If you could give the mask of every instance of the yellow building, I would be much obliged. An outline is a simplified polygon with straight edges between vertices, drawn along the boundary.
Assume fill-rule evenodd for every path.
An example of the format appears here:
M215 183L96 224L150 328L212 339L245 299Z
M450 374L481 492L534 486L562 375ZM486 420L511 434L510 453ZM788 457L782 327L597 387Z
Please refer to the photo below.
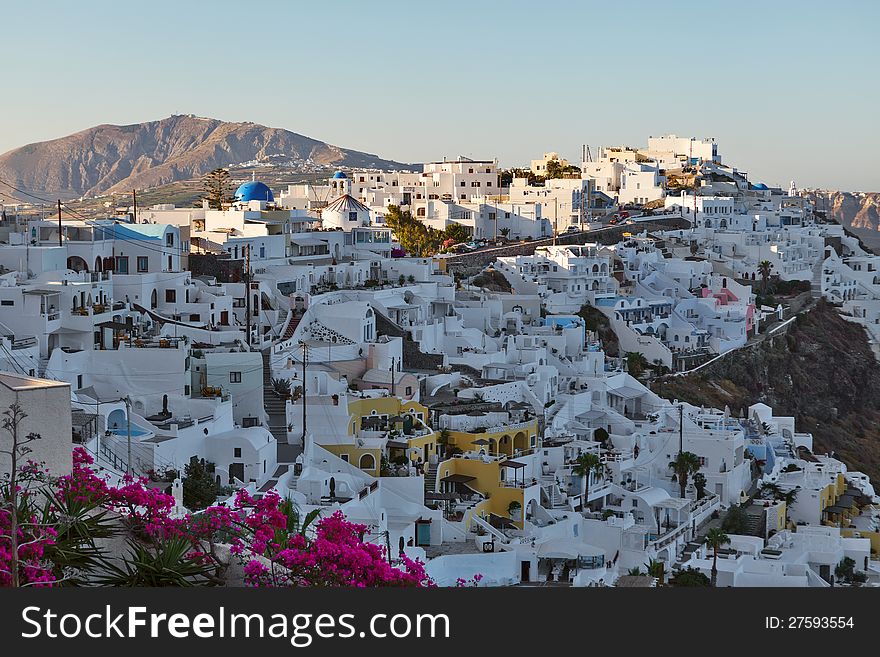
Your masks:
M539 502L540 483L530 478L518 478L513 472L521 469L504 457L488 458L476 458L454 457L440 463L437 470L438 485L447 492L464 488L469 489L485 497L474 509L474 513L481 515L491 514L512 520L517 527L522 528L526 510L531 501Z
M381 476L382 458L386 457L390 461L406 459L415 464L420 460L427 462L431 456L438 453L438 436L426 423L428 409L420 403L395 397L349 398L347 407L348 419L346 426L347 437L338 436L322 440L320 436L315 436L315 443L372 476ZM387 441L378 437L387 434L391 438Z
M517 453L522 453L538 447L538 427L537 418L524 422L488 428L481 432L444 430L443 434L447 436L448 446L457 448L464 452L470 451L481 452L491 455L500 455L513 456Z

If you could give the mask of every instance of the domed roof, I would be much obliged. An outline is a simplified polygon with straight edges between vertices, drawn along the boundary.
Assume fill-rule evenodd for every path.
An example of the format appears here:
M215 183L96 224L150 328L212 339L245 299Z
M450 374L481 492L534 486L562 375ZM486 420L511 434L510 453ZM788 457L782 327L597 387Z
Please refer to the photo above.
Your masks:
M239 186L234 195L236 200L241 202L258 201L274 202L274 197L270 188L262 182L256 181L250 181Z
M336 179L346 179L347 175L342 171L338 170L334 173L333 178Z
M753 185L753 189L760 190L767 190L768 188L766 184L760 182Z

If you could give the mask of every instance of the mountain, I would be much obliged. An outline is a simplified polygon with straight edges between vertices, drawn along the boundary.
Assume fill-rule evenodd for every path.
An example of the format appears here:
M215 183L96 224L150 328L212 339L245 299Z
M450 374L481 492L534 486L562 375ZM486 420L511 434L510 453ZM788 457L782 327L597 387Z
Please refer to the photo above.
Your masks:
M375 155L342 148L279 128L272 128L248 122L228 122L189 115L176 115L161 120L124 126L100 125L59 139L27 145L0 155L0 178L38 196L67 199L148 188L177 181L198 178L213 169L256 161L282 165L297 171L311 171L319 167L360 167L382 169L406 169L408 165L380 158Z
M813 190L803 193L808 198L815 201L817 210L826 212L828 218L832 218L848 228L880 231L880 192L849 192Z

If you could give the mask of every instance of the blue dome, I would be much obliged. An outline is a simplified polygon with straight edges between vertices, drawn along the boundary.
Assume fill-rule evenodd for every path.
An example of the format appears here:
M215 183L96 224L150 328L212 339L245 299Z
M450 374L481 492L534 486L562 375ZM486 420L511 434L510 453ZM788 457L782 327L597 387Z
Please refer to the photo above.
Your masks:
M333 176L334 179L345 179L348 177L347 176L344 172L340 171L336 171Z
M753 189L760 190L766 190L769 188L763 183L757 183L753 185Z
M262 182L256 181L250 181L239 186L234 195L236 200L242 202L257 201L274 202L274 197L270 188Z

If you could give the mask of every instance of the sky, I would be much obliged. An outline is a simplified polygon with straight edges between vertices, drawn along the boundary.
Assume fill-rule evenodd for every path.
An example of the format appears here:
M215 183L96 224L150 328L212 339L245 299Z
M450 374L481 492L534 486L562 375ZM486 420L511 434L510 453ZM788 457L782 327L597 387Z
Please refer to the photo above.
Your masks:
M130 124L182 113L265 124L398 161L419 162L461 155L482 159L498 158L502 166L522 165L550 150L579 161L582 145L645 145L649 135L715 137L723 160L769 184L880 192L879 84L880 41L877 37L880 2L869 0L608 1L507 0L239 1L152 0L145 2L47 0L4 5L0 75L0 151L69 134L101 123Z

